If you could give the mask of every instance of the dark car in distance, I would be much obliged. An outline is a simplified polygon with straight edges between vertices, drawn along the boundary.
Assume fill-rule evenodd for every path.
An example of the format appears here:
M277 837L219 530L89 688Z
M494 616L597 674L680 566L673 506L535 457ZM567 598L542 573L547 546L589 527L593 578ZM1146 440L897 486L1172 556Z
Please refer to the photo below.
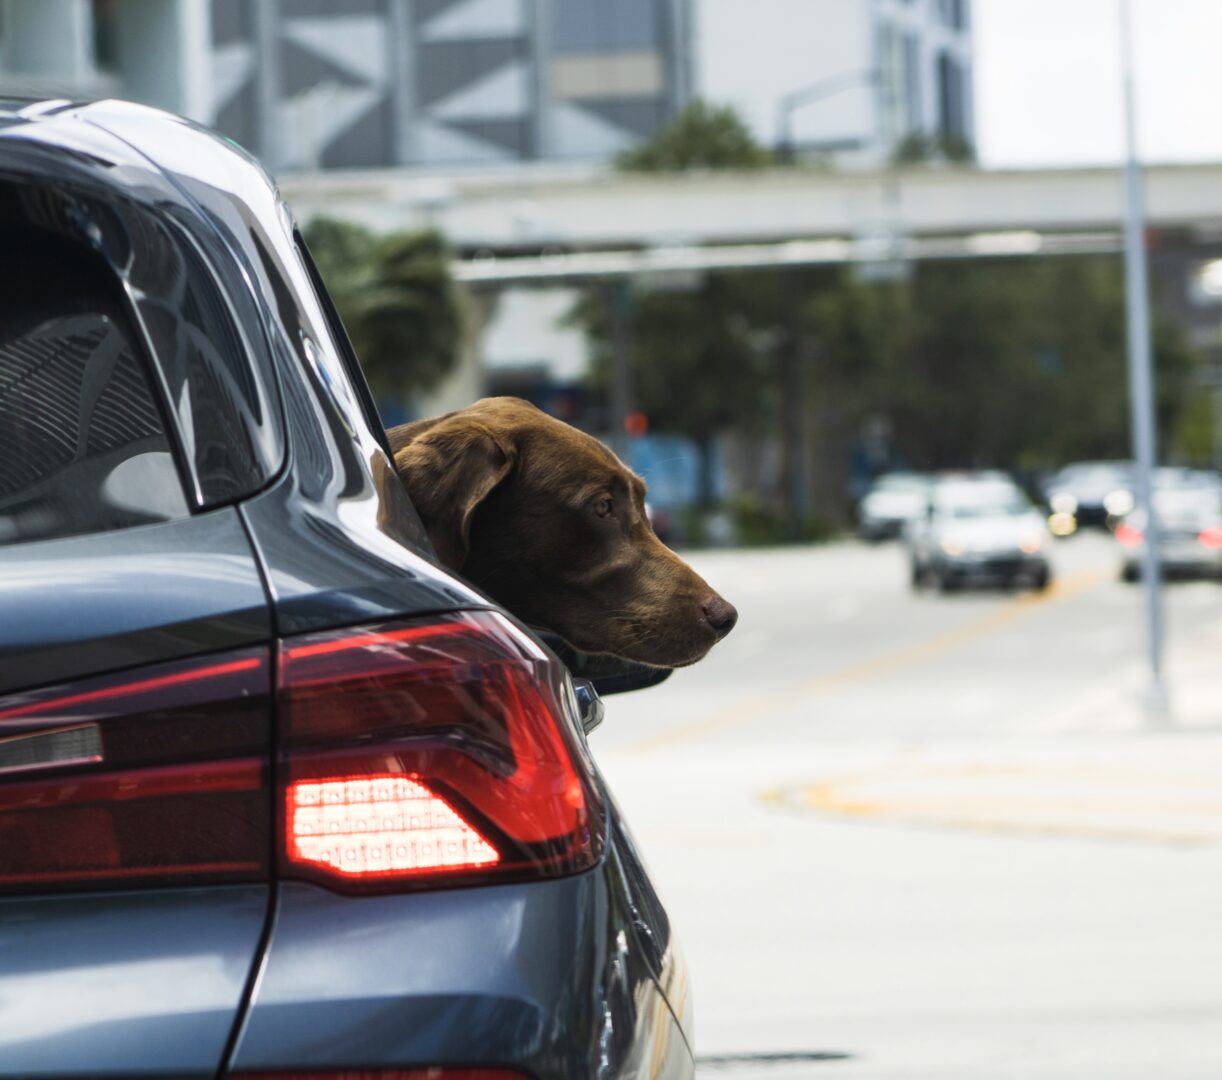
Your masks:
M1069 535L1079 528L1091 526L1106 527L1133 509L1135 480L1132 463L1124 461L1086 461L1067 465L1052 476L1044 485L1044 496L1048 507L1050 524L1055 535Z
M169 115L125 103L0 102L0 1001L0 1076L159 1077L332 1076L482 1080L692 1076L690 988L670 923L585 742L602 705L539 638L438 564L393 466L368 388L289 214L261 168L233 145ZM632 672L606 672L605 690L633 686Z

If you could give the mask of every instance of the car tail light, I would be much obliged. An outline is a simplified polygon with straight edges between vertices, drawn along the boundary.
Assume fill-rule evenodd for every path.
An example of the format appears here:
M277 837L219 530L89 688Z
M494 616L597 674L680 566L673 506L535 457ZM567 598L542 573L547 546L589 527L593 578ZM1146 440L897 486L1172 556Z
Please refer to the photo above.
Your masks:
M481 612L322 633L282 642L280 660L282 876L318 881L337 888L410 888L573 873L594 865L602 851L602 809L590 763L569 719L563 669L529 638L496 613Z
M269 875L271 797L268 783L270 663L266 648L171 663L0 698L0 889L50 891L186 882L266 879Z
M1125 522L1116 527L1114 534L1116 539L1122 546L1132 548L1139 547L1143 541L1143 531Z
M1198 537L1199 543L1208 549L1215 550L1222 549L1222 526L1218 526L1205 529L1200 532Z

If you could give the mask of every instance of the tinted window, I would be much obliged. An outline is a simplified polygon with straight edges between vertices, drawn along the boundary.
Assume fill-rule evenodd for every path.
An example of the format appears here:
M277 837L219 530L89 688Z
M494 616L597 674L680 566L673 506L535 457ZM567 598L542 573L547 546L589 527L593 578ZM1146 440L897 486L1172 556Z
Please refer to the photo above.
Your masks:
M132 280L142 295L140 305L155 356L166 381L170 400L178 414L184 452L192 465L204 506L229 502L260 489L279 467L283 452L275 392L264 342L259 336L257 320L236 276L231 290L222 296L204 258L183 231L146 218L136 246ZM234 317L234 300L244 316L240 324Z
M103 269L84 249L49 238L29 234L0 240L0 544L110 530L183 516L188 512L164 422L125 312Z
M912 493L917 494L925 492L929 486L928 481L921 477L892 474L880 477L875 485L875 490L890 493Z

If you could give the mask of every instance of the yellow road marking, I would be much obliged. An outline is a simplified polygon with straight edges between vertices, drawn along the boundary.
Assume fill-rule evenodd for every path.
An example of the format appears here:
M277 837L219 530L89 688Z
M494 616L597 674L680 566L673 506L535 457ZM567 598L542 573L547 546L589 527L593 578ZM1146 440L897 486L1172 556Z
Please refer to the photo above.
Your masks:
M870 659L767 693L737 701L694 722L671 729L637 743L630 748L632 752L644 754L719 732L747 720L757 720L799 699L826 694L910 667L944 654L962 645L998 631L1052 604L1065 601L1099 585L1111 575L1110 567L1095 567L1055 581L1046 591L1021 595L983 616L926 640L904 646Z
M1185 770L1173 787L1170 770L1162 766L1147 770L1122 763L1065 764L1029 763L1000 768L984 762L949 763L902 758L868 768L763 792L760 799L772 806L879 824L1161 843L1179 845L1216 845L1222 842L1222 810L1216 773L1208 775ZM1010 790L979 787L978 781L995 777L1011 780ZM1130 790L1122 793L1115 788L1122 784Z

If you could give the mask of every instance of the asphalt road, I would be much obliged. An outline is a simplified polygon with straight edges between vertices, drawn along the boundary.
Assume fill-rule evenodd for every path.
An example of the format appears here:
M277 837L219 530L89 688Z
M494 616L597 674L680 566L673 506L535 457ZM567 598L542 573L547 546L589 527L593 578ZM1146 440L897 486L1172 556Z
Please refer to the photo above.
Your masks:
M1222 1076L1222 699L1205 680L1222 669L1222 583L1182 584L1167 591L1173 700L1195 703L1159 727L1139 709L1142 644L1139 589L1118 582L1116 552L1102 535L1085 535L1055 546L1056 585L1046 593L911 594L898 547L854 545L707 554L692 561L740 610L739 627L705 661L651 690L615 698L591 744L640 841L684 943L693 976L702 1077L990 1078L1194 1080Z

